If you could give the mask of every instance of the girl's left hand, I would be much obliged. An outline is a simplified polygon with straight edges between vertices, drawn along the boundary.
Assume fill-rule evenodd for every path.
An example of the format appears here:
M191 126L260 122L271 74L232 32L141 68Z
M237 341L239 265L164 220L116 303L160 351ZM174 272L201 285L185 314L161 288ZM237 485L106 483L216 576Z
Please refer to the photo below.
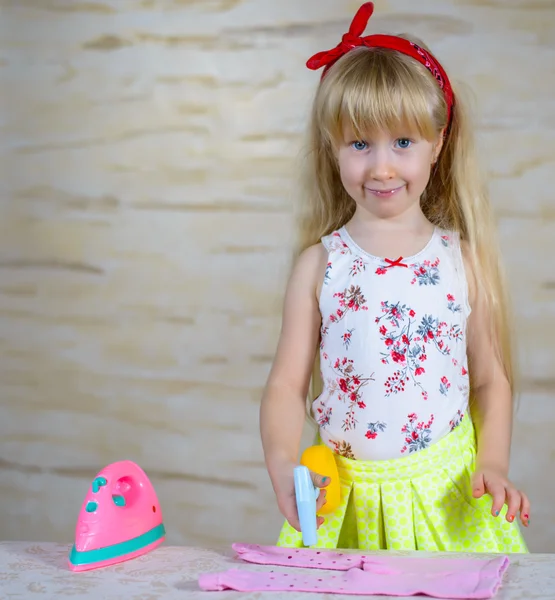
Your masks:
M492 513L495 517L499 516L502 506L507 503L508 508L506 516L506 520L512 523L520 510L522 524L526 527L529 525L530 503L525 493L517 490L500 469L486 467L477 469L472 478L472 486L474 498L480 498L487 493L493 498Z

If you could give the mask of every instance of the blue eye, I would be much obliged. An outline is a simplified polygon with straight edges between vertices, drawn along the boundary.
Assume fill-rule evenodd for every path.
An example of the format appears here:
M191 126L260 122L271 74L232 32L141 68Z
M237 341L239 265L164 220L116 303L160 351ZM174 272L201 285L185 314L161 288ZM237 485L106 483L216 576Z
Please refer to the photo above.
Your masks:
M412 141L407 138L401 138L396 141L396 144L398 144L398 148L405 149L409 148L412 143Z
M356 150L359 151L365 150L367 147L367 143L363 141L354 141L356 142L352 142L351 146Z

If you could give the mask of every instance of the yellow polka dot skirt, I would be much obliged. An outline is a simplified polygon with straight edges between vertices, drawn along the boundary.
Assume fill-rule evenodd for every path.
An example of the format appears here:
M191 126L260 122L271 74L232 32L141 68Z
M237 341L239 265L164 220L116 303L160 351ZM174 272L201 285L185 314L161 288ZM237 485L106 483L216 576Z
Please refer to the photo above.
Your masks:
M429 448L401 458L384 461L358 461L335 455L341 482L341 504L334 513L325 515L325 521L318 531L317 548L352 548L370 551L379 549L504 553L528 553L516 519L512 524L505 521L506 505L497 518L491 514L492 500L488 494L477 500L472 497L471 478L474 469L476 449L474 428L470 419L465 419L453 432ZM286 547L302 547L302 535L285 522L276 545Z

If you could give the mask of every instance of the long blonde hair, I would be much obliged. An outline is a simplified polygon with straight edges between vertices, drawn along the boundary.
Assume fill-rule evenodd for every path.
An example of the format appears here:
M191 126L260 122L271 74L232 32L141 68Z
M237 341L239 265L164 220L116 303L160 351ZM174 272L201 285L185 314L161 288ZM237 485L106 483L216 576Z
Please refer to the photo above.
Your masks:
M304 172L303 200L298 220L299 227L296 254L316 243L324 236L346 224L354 214L356 205L341 183L335 150L343 135L343 126L350 125L361 138L377 130L396 131L401 127L407 127L429 141L436 140L444 132L444 144L421 201L423 213L434 225L457 232L468 248L476 280L492 317L491 333L494 346L512 390L515 377L512 353L508 295L501 266L494 219L484 178L479 169L473 133L461 89L454 86L455 102L451 122L447 130L447 106L442 92L435 79L425 67L410 57L387 49L357 47L333 64L318 86L313 103L308 132L306 162ZM427 48L420 40L411 39L416 43Z

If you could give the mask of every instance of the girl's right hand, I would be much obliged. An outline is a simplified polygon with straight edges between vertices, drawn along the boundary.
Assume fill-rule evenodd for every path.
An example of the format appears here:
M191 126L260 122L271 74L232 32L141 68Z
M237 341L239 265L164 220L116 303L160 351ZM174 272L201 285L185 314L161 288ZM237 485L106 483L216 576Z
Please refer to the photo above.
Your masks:
M289 462L284 462L273 466L270 475L280 511L285 518L295 530L300 531L300 526L296 503L295 489L294 484L294 468L299 465ZM311 471L310 473L312 481L315 487L321 488L316 504L316 512L323 506L326 501L326 491L324 488L328 486L331 478L322 476ZM317 516L317 529L321 526L324 521L323 517Z

